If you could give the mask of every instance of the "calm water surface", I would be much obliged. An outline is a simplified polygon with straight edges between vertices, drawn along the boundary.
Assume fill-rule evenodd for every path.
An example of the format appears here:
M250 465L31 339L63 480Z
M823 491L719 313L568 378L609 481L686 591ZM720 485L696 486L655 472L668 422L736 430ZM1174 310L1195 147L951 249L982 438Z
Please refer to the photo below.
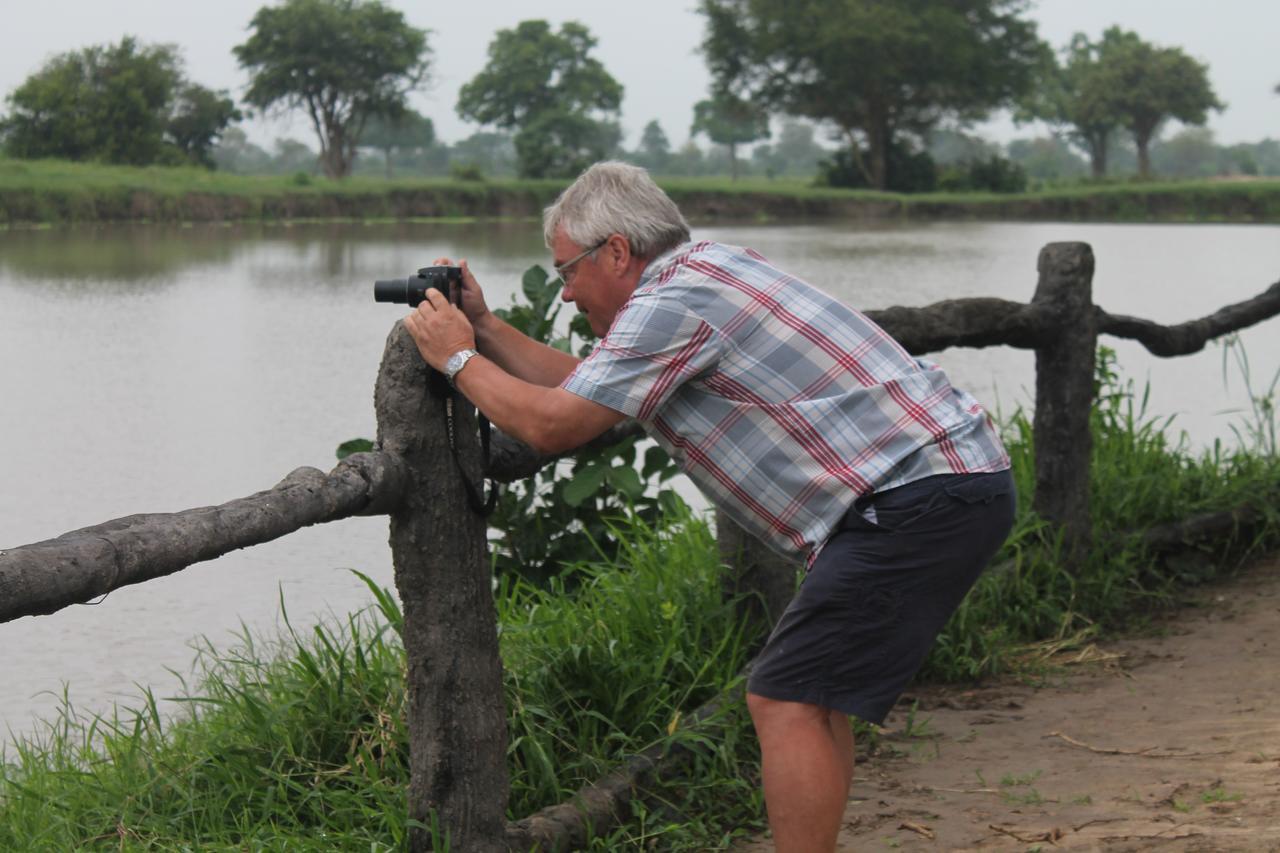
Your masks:
M442 255L469 257L493 305L507 304L525 267L549 261L535 224L132 228L0 232L0 549L14 547L120 516L214 504L267 488L298 466L332 467L334 446L347 438L374 435L372 389L386 333L402 309L371 302L372 279L406 274ZM365 606L368 594L349 570L358 568L386 586L392 584L385 518L361 518L324 525L151 582L117 591L100 603L0 625L0 734L32 732L34 716L49 717L65 688L74 704L90 712L133 703L141 684L169 696L190 665L195 636L226 647L241 627L274 635L282 597L296 629ZM1025 301L1034 293L1036 254L1050 240L1087 240L1097 255L1094 301L1110 311L1178 323L1256 294L1280 277L1280 228L1269 226L1177 226L1045 224L960 224L867 229L827 225L697 228L694 236L753 246L776 263L863 308L927 304L942 298L985 295ZM1172 360L1153 359L1133 343L1113 342L1128 375L1151 384L1151 410L1167 415L1198 444L1234 439L1231 428L1248 399L1235 372L1224 389L1221 349ZM1005 414L1029 401L1034 359L1029 352L998 348L936 354L957 383ZM1268 383L1280 364L1280 320L1242 335L1258 384Z

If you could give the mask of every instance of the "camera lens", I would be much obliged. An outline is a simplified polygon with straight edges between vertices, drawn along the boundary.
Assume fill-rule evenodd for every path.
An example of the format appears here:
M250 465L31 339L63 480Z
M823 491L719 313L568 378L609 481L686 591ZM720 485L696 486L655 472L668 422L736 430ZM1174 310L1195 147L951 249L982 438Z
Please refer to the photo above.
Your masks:
M374 296L376 302L383 302L405 304L409 303L410 279L394 279L390 280L375 280Z

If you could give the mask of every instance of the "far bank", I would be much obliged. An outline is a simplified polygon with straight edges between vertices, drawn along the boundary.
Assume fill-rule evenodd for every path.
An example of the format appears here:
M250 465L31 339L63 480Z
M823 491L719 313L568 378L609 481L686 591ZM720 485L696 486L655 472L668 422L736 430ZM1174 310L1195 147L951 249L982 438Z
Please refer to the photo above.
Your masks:
M0 160L0 225L17 226L109 222L174 222L535 218L568 182L558 180L351 179L341 182L307 176L243 176L190 168L126 167L52 161ZM691 219L735 221L844 220L865 222L919 220L1280 223L1280 180L1196 181L1086 185L1018 194L902 194L814 187L795 181L753 179L734 182L724 178L667 178L659 181Z

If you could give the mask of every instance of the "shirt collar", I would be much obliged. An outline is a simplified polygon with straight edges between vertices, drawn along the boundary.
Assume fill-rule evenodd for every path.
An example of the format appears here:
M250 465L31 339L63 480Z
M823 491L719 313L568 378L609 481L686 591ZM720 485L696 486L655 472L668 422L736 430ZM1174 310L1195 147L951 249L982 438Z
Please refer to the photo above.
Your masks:
M692 245L692 240L676 246L657 256L646 265L637 284L637 288L655 283L664 270L672 264L679 255Z

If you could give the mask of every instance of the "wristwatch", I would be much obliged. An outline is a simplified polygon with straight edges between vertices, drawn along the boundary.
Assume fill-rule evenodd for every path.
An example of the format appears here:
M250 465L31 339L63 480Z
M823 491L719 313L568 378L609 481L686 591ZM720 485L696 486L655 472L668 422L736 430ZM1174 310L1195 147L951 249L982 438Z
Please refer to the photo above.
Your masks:
M446 362L443 372L451 387L456 388L455 378L471 358L480 354L474 349L468 348L459 351L450 356Z

